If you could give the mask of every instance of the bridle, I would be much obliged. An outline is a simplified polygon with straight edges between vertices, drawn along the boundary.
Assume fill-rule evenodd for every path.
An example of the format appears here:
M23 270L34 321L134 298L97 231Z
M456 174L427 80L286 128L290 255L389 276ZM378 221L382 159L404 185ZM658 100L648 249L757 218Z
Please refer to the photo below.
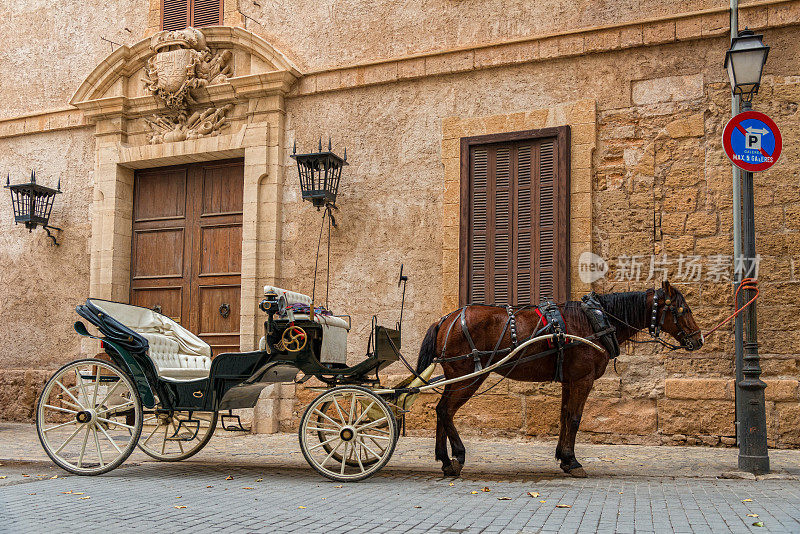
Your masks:
M700 333L700 329L694 331L688 332L682 328L679 319L687 313L685 306L677 306L671 299L667 298L663 289L654 289L652 309L650 320L647 330L652 339L641 341L630 339L632 343L657 343L671 350L675 350L684 349L693 350L697 348L691 338L696 334ZM660 335L663 329L663 324L667 311L672 314L674 324L678 330L674 337L679 340L679 345L672 343L661 338ZM610 316L636 332L643 331L643 329L635 327L604 309L603 311ZM663 300L664 304L664 310L659 314L659 300Z

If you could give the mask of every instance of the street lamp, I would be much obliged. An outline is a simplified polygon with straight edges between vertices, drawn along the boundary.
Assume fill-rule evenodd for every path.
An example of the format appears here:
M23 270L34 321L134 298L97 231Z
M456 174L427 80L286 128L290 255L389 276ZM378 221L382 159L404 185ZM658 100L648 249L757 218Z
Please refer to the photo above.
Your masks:
M752 96L758 92L764 65L766 61L770 48L762 42L762 35L755 35L753 31L745 29L736 37L732 39L730 48L726 53L724 65L727 71L733 94L740 95L745 102L750 102Z
M313 205L319 209L328 206L335 206L342 167L348 165L346 150L343 158L333 153L330 138L327 151L322 152L322 142L320 138L318 152L312 152L304 154L297 154L296 141L291 156L297 163L302 195L303 200L311 201Z
M35 171L31 171L30 182L10 185L10 175L7 175L7 185L4 187L10 190L15 224L23 223L30 232L39 225L44 228L49 238L53 240L55 245L59 245L54 236L50 233L50 229L61 230L48 224L55 196L61 193L59 178L57 189L53 189L36 183Z
M743 354L741 360L741 368L737 370L736 386L739 447L738 465L741 470L757 474L769 473L765 402L765 391L766 385L760 377L761 373L757 342L757 324L756 307L753 303L745 310ZM762 43L762 35L757 35L746 29L731 40L731 47L726 53L724 65L728 74L733 95L742 97L742 112L750 111L752 98L759 88L764 65L770 48ZM736 258L737 268L742 269L736 276L739 286L745 273L755 273L756 262L753 172L742 170L741 175L742 207L742 261ZM755 287L747 284L743 289L743 300L748 303L755 295ZM741 347L737 346L737 355L741 353ZM737 335L737 345L742 343Z

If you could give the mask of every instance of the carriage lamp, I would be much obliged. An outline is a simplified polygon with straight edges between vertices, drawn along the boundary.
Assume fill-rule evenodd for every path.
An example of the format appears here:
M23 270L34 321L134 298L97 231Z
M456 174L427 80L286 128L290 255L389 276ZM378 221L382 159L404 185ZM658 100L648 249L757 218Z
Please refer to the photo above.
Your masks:
M732 39L730 49L726 52L724 64L727 71L733 94L741 96L744 101L750 101L759 88L763 69L770 47L762 43L762 35L755 35L753 31L745 29Z
M330 138L328 145L328 150L323 152L321 139L320 138L318 151L302 154L297 154L296 141L291 156L297 163L303 200L308 200L318 209L328 206L335 206L342 167L347 164L346 148L343 158L333 153Z
M35 171L31 172L30 182L10 185L10 175L7 175L7 185L4 187L10 190L15 224L23 223L31 231L39 225L44 228L49 238L53 240L55 245L59 245L55 237L50 233L50 229L59 230L61 229L48 225L55 195L60 193L60 178L56 190L36 183Z

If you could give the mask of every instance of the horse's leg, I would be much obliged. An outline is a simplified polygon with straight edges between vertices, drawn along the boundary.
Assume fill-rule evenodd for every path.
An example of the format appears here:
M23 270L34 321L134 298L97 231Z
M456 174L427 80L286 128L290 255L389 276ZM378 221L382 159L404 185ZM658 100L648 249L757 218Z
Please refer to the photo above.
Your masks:
M453 418L458 409L468 401L488 376L484 374L476 378L471 382L465 385L457 383L445 386L445 391L440 402L437 406L437 422L441 421L452 450L453 458L443 462L442 470L445 476L458 477L465 462L465 447L454 424ZM438 453L438 423L437 425L437 455ZM443 448L446 456L446 447Z
M583 478L587 476L585 471L575 457L574 449L577 432L579 428L585 403L594 382L593 378L587 378L568 384L563 384L562 389L562 398L567 399L562 405L562 413L566 408L566 417L562 417L561 423L566 429L566 443L559 442L560 450L560 466L563 471L575 477Z
M555 453L555 458L559 461L563 459L563 451L566 446L568 434L568 407L571 389L566 383L562 383L562 401L560 413L559 437Z
M442 462L442 470L446 473L450 467L451 461L447 449L447 434L444 421L446 417L446 406L450 393L448 390L449 386L445 386L445 390L440 399L436 407L436 430L435 453L435 459Z

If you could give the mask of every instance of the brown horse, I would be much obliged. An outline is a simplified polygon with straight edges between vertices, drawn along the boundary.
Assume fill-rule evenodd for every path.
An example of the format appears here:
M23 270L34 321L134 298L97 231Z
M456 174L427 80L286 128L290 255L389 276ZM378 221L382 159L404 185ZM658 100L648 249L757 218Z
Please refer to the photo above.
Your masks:
M648 329L657 335L655 340L671 347L695 350L702 346L703 337L682 294L665 281L660 290L614 293L596 296L616 333L617 340L622 343L632 339L638 332ZM610 355L582 343L565 349L562 370L562 398L559 439L555 454L563 471L573 476L583 477L587 475L573 453L575 441L585 403L595 380L603 375L610 360ZM460 325L462 314L457 309L429 328L421 346L417 367L419 374L439 357L447 380L475 372L476 364L471 354L472 348ZM454 415L478 390L487 377L487 373L475 378L446 385L436 409L437 421L435 458L443 463L442 470L446 476L458 476L465 462L465 448L454 425ZM483 368L499 360L501 356L488 354L497 347L508 348L512 345L511 330L508 326L509 315L505 307L469 304L464 313L465 324L477 350L489 352L480 357ZM529 355L549 350L547 341L533 344L494 372L515 380L541 382L555 380L557 359L554 353L541 358L516 361ZM593 330L578 302L569 302L564 305L559 305L568 333L583 337L592 336ZM517 341L521 343L544 325L533 305L515 310ZM671 345L657 338L659 330L670 334L680 345ZM447 445L449 439L453 457L448 456Z

